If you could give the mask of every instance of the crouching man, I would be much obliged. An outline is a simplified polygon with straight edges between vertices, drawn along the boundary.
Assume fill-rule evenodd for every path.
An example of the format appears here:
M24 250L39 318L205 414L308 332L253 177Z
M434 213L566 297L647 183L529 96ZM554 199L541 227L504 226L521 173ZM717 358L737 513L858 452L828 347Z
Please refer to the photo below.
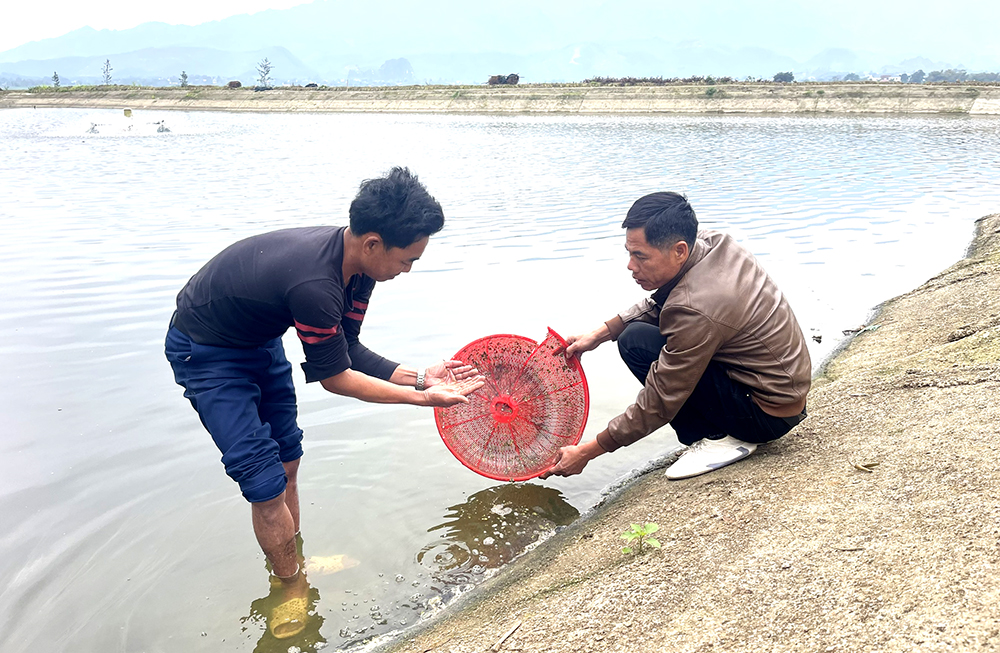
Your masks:
M665 472L669 479L689 478L717 469L753 454L758 444L778 439L806 417L806 397L811 385L811 363L805 339L788 302L754 257L728 234L699 230L695 212L684 196L668 191L643 196L632 205L623 224L630 271L637 284L654 294L589 333L567 338L566 356L578 356L610 340L617 340L622 359L643 386L635 401L590 442L562 448L559 462L547 475L571 476L580 473L591 459L633 443L669 423L688 450Z

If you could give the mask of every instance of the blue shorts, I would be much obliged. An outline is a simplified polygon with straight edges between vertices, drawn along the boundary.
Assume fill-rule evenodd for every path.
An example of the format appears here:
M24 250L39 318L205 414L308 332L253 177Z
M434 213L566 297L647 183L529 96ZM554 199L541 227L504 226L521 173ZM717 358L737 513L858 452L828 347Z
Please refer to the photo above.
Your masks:
M298 426L296 400L291 374L292 367L285 357L281 339L277 338L255 349L224 348L198 344L176 328L171 326L166 335L165 354L173 369L176 382L185 388L184 396L188 398L221 452L226 473L239 484L243 495L249 502L263 502L277 497L284 491L287 480L282 463L297 460L302 456L302 431Z

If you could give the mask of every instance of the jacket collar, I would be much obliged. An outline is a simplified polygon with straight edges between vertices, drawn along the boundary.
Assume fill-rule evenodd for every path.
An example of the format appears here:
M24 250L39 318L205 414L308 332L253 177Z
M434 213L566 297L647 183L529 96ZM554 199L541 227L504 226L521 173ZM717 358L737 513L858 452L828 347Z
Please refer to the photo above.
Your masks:
M658 306L662 306L673 289L691 268L704 258L708 251L708 246L706 242L700 238L696 238L695 242L688 259L682 267L678 274L666 284L655 291L652 295L652 299Z

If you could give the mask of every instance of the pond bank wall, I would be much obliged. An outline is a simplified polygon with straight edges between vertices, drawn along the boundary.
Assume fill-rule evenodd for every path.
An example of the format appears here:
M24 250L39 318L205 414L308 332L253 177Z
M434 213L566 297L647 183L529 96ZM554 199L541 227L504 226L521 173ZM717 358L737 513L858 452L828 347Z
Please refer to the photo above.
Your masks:
M806 84L745 84L623 87L571 86L460 87L452 86L376 87L313 89L295 87L256 92L250 88L232 89L219 87L149 88L114 87L106 90L10 91L0 93L0 108L124 108L155 110L273 112L492 113L509 114L671 114L699 113L768 114L949 114L1000 115L1000 86L948 86L901 84Z

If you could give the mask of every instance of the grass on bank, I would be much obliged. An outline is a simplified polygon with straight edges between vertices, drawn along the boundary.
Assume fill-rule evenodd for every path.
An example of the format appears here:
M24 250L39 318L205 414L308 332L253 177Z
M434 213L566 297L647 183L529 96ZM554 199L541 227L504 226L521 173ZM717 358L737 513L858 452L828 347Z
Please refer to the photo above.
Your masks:
M725 92L716 86L787 87L803 88L806 97L813 93L820 96L824 94L823 87L888 88L946 88L965 87L965 92L974 97L980 92L967 82L941 82L910 84L869 80L846 82L796 82L784 83L765 79L747 80L736 80L730 77L709 77L670 78L591 78L581 82L561 83L520 84L516 86L489 86L485 84L442 84L438 85L422 84L403 86L279 86L257 92L280 91L309 91L394 90L406 91L448 89L460 96L463 90L488 88L493 89L537 88L623 87L707 86L705 93L707 97L716 99L726 97ZM111 85L78 85L62 86L40 85L26 89L27 93L40 94L65 93L97 93L139 91L184 91L192 97L203 91L256 91L252 85L234 89L224 85L150 86L134 84L115 84ZM1000 82L975 82L975 88L1000 86ZM858 90L855 97L863 97L867 94ZM13 91L9 89L0 93Z

